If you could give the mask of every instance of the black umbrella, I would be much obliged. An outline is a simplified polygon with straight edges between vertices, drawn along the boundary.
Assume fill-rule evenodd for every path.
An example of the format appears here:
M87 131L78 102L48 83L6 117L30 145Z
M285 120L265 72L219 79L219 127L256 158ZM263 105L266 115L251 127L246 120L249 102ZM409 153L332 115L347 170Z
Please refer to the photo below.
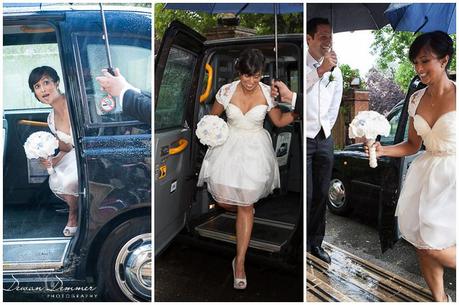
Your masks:
M388 7L390 3L307 3L307 20L317 17L326 18L330 21L334 33L359 30L379 29L389 23L389 20L385 17L384 12Z

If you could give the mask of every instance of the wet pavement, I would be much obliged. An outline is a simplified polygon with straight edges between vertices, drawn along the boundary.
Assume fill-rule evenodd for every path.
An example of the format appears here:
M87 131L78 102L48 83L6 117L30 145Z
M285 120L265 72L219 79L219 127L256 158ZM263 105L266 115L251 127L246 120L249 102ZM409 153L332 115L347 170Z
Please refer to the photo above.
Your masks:
M364 224L365 220L362 216L354 215L347 217L337 216L327 211L327 220L325 241L387 271L410 281L424 288L428 288L421 275L415 250L415 248L404 240L397 241L393 249L388 250L383 254L381 253L378 234L376 227L368 224ZM456 279L455 270L447 269L445 271L444 280L446 292L456 301Z
M304 277L301 271L296 273L275 266L271 266L253 261L246 262L246 268L248 284L246 291L238 291L233 288L233 279L231 265L231 259L230 255L184 245L174 241L155 261L155 302L169 301L186 302L190 301L199 302L252 302L274 302L290 301L303 302Z

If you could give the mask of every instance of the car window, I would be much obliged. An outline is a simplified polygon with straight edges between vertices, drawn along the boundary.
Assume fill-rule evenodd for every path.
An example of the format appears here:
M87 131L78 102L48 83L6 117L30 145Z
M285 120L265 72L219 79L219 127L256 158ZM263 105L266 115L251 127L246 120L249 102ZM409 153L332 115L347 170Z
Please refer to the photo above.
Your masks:
M50 66L55 69L62 79L62 74L57 43L37 43L39 44L29 44L7 45L3 45L3 106L4 110L21 109L51 108L47 105L39 102L31 91L28 85L28 78L30 73L34 68L45 65ZM65 91L62 82L59 87L62 93ZM36 41L30 41L30 43L34 43Z
M116 100L113 104L113 99L100 89L99 85L95 78L101 75L101 70L108 67L108 62L104 42L99 35L91 35L85 34L76 34L80 59L80 70L83 77L83 83L86 101L84 105L89 118L89 123L109 123L127 121L134 121L135 119L123 113L120 103ZM119 68L124 77L135 87L144 91L151 92L151 45L150 40L136 37L122 37L112 36L110 39L110 49L113 66Z
M384 145L390 145L394 144L395 135L398 127L399 121L403 107L399 107L389 120L390 127L390 134L387 136L381 136L380 142ZM408 137L408 124L406 124L404 136L405 141Z
M155 130L178 127L182 126L182 122L184 115L185 104L190 94L191 83L196 61L196 55L182 49L172 47L169 53L167 62L159 90L155 113Z

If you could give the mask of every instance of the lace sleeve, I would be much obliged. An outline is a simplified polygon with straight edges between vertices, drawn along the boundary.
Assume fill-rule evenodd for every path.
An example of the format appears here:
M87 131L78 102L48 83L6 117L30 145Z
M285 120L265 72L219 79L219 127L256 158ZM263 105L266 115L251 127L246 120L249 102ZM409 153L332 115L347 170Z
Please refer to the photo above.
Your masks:
M221 87L218 91L216 95L216 101L221 104L224 108L225 110L228 105L234 92L233 87L234 87L233 83L229 83L231 84L226 84Z
M411 95L409 102L408 108L408 112L409 116L414 117L416 113L416 110L423 95L426 89L425 87L424 89L417 91Z
M267 111L269 111L273 108L275 108L278 104L271 96L271 87L263 83L259 83L261 84L262 91L264 95L268 105L268 107Z

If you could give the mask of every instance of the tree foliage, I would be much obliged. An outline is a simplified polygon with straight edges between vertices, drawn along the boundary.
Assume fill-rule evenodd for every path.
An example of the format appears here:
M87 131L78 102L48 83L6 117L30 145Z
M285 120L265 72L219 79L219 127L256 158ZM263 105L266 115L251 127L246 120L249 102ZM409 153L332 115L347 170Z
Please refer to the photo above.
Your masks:
M365 83L363 83L363 79L360 75L360 73L359 69L353 69L347 64L341 64L343 65L339 65L339 67L342 73L343 79L343 88L346 89L350 88L350 85L353 79L358 77L361 81L360 85L360 89L365 87Z
M410 81L415 76L415 72L411 63L408 58L408 54L409 48L412 43L419 34L415 35L411 32L394 32L390 26L388 26L376 31L372 31L374 37L374 41L372 45L372 54L376 54L378 56L377 63L377 68L383 72L387 76L393 77L398 85L406 92ZM450 68L450 70L456 70L456 57L454 54ZM456 47L456 35L451 35L452 38Z
M404 94L400 88L398 84L396 84L391 76L386 75L374 68L369 70L368 75L367 83L369 94L369 98L370 102L369 106L370 110L373 110L384 114L386 113L401 100L404 98Z
M217 26L217 19L222 15L218 14L212 14L191 12L180 10L174 10L164 9L165 3L160 3L155 5L155 39L160 40L168 26L173 20L178 20L201 34L205 34L206 31ZM255 29L257 35L261 35L274 34L274 14L240 14L240 26ZM298 13L293 14L286 14L278 15L278 33L303 33L303 15Z

